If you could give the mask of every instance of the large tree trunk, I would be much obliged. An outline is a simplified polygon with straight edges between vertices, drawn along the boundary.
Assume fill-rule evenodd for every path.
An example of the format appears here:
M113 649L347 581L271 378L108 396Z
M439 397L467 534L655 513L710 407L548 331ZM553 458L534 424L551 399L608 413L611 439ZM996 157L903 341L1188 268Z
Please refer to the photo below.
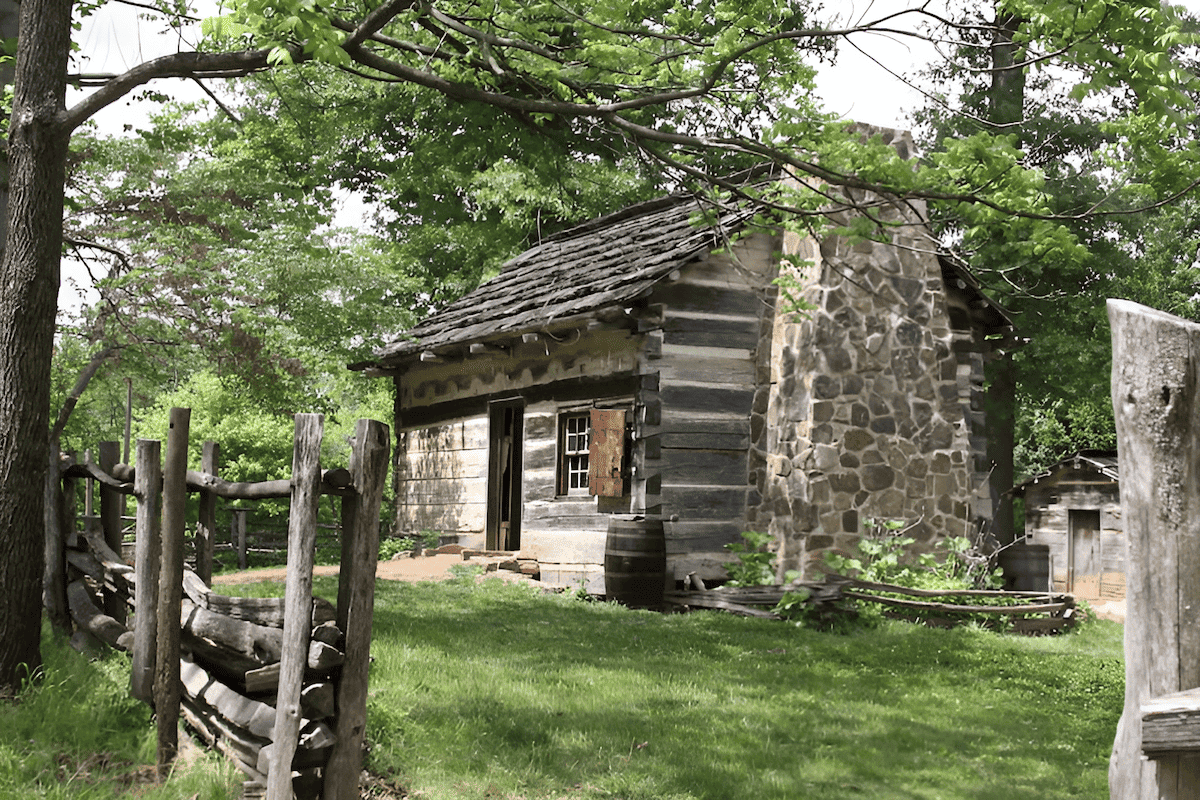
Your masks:
M1011 543L1015 537L1014 515L1011 495L1005 494L1014 484L1014 458L1016 407L1016 368L1010 353L1003 353L987 364L987 382L986 419L989 459L991 463L990 487L993 507L993 533L1001 545ZM1025 89L1024 52L1013 40L1023 20L1010 14L998 14L994 27L991 49L992 69L988 100L988 120L1001 132L1008 130L1019 132L1016 126L1022 121Z
M65 76L70 42L71 0L22 0L20 11L20 28L13 115L10 125L8 221L7 240L0 273L0 587L0 642L0 691L17 689L27 670L40 664L41 583L43 551L43 506L51 360L61 254L63 194L68 132L57 116L65 110Z

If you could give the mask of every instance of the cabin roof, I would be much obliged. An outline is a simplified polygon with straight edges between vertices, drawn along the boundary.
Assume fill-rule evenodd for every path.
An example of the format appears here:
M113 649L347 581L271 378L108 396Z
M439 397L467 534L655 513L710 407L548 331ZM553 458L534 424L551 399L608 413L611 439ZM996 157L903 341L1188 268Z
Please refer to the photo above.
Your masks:
M1030 487L1053 476L1063 469L1090 469L1103 475L1114 481L1119 481L1119 470L1117 452L1113 450L1081 450L1045 468L1046 470L1015 486L1009 492L1015 496L1021 496Z
M721 204L690 194L674 194L628 207L588 221L551 236L504 264L499 274L375 351L375 359L350 365L350 369L395 368L422 353L550 329L558 322L593 317L605 309L623 308L644 295L655 284L700 255L726 244L730 235L745 227L759 211L750 204ZM981 285L964 263L944 252L938 254L944 277L974 298L973 315L989 331L1012 330L1013 324L1006 311L985 296Z
M554 235L503 265L499 275L427 318L395 341L376 350L376 361L351 365L351 369L392 366L417 353L447 346L478 342L504 334L517 334L544 329L557 321L627 304L693 258L718 246L729 233L742 227L756 212L751 207L720 207L691 195L677 194L638 204L589 221ZM713 224L695 224L700 217L709 219Z

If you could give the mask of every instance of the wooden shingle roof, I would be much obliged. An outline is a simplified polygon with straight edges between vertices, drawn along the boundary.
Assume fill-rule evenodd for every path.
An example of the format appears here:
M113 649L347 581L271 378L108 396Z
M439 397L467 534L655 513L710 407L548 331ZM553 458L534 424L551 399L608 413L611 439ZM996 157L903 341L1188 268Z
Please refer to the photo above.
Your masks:
M543 329L557 321L625 305L690 260L722 244L723 237L743 226L755 213L752 208L739 207L716 208L690 195L673 195L626 208L556 234L505 264L500 274L412 328L395 341L376 350L374 362L351 365L351 369L394 366L418 353ZM702 214L713 222L707 225L694 222Z

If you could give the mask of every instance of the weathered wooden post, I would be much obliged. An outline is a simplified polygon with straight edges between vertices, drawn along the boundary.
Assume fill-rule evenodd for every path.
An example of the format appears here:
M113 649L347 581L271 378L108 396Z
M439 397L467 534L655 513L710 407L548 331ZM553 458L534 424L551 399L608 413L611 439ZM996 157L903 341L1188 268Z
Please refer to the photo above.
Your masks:
M44 545L43 604L52 627L68 638L72 632L72 623L68 606L66 587L65 541L60 517L62 513L61 456L58 441L52 441L49 447L49 462L45 485L44 510Z
M216 522L216 492L205 489L199 492L199 505L195 544L196 552L196 573L206 585L211 586L213 565ZM204 441L201 468L203 472L214 476L218 476L219 445L212 441Z
M371 420L358 420L350 465L355 493L343 499L342 549L339 572L338 625L345 633L345 657L337 699L338 716L335 743L325 770L323 800L353 800L359 797L359 778L362 767L362 749L365 732L369 661L375 581L379 544L379 515L389 460L391 434L387 425Z
M308 659L309 640L312 626L312 583L321 482L320 452L323 430L323 416L318 414L296 414L288 540L283 639L271 760L267 776L267 800L289 800L293 797L291 767L298 742L301 717L300 699L303 675Z
M133 697L149 704L153 703L153 693L157 636L157 609L159 590L161 551L160 514L160 495L162 483L161 444L156 440L137 440L135 480L135 494L137 501L135 525L135 613L134 644L132 654L131 693Z
M1168 697L1200 685L1200 427L1200 325L1126 301L1108 300L1113 350L1112 395L1117 431L1121 478L1121 505L1127 543L1127 577L1125 637L1126 694L1109 768L1110 796L1115 800L1200 798L1200 697ZM1165 701L1173 710L1169 716L1171 736L1153 736L1155 711ZM1176 744L1153 742L1153 738L1173 740Z
M160 779L165 779L178 750L178 724L181 694L180 671L180 654L184 532L185 526L187 456L191 409L172 408L163 475L161 546L161 566L157 615L157 644L155 660L154 701L157 725L157 768Z
M122 547L123 543L122 524L121 518L124 506L124 494L101 482L99 493L100 497L99 517L105 543L117 555L123 557ZM120 448L118 443L113 441L99 442L98 451L100 468L108 475L112 475L120 457ZM121 597L113 591L104 591L104 612L122 624L126 623L127 607Z
M233 509L231 520L231 535L232 543L236 550L238 569L243 570L247 568L248 562L247 523L248 510L241 508Z

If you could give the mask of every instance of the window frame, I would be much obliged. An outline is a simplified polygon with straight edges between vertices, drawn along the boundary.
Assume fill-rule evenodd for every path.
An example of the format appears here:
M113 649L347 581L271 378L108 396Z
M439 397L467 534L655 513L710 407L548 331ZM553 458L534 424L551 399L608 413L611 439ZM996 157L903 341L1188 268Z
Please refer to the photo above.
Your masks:
M589 455L591 439L591 408L561 409L558 414L558 437L556 457L556 495L560 497L589 497ZM570 430L571 422L582 421L584 428L583 432ZM576 478L578 485L572 486L572 478ZM576 448L568 449L573 439Z

